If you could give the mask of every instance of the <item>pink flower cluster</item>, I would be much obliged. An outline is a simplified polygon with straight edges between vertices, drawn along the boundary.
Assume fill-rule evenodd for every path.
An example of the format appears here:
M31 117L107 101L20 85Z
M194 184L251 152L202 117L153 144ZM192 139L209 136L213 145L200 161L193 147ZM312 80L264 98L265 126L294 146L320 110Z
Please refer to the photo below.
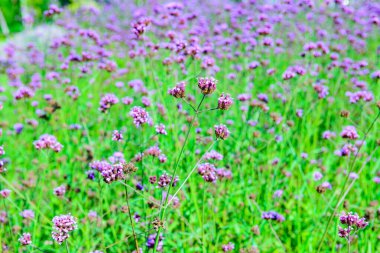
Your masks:
M358 214L349 212L350 213L343 213L340 217L339 219L341 224L348 226L345 228L339 227L338 229L338 233L339 237L346 238L349 240L350 235L352 231L357 231L361 229L363 229L368 226L368 222L366 222L364 217L362 218L359 217Z
M129 114L133 119L133 121L136 127L138 128L144 124L146 124L146 123L150 125L152 124L152 120L149 115L149 114L146 110L141 107L137 106L136 106L132 108Z
M68 215L62 215L54 217L52 221L53 223L53 227L52 238L59 244L60 244L69 238L69 232L73 231L78 228L77 227L77 222L75 217L71 216L71 214L66 214Z
M35 147L37 150L46 149L51 149L56 152L60 152L62 150L63 146L57 140L53 135L45 134L41 136L40 137L37 141L36 141L33 143Z

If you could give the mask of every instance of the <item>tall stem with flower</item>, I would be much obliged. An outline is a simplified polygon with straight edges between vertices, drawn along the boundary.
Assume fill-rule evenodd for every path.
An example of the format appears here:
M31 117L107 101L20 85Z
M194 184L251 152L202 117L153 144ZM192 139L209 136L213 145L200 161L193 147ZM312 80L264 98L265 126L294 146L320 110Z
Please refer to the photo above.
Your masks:
M189 124L185 139L183 143L179 154L176 160L175 166L171 176L171 181L168 187L166 195L161 206L159 217L160 221L163 222L165 218L165 216L168 206L168 202L170 197L170 193L173 186L174 181L177 175L177 171L186 145L191 131L195 121L199 114L209 110L201 111L200 109L207 95L212 94L216 89L216 85L217 81L213 78L198 78L198 86L203 94L201 99L196 108L186 101L185 96L185 89L186 83L182 82L178 83L174 88L169 90L169 94L176 98L180 98L186 102L191 108L193 110L194 114ZM230 108L233 102L231 96L223 94L218 100L218 107L214 109L226 110ZM217 139L225 139L229 134L229 130L223 125L215 126L215 132ZM162 230L163 226L157 227L153 252L156 252L157 248L160 238L160 234ZM188 174L191 175L193 171Z

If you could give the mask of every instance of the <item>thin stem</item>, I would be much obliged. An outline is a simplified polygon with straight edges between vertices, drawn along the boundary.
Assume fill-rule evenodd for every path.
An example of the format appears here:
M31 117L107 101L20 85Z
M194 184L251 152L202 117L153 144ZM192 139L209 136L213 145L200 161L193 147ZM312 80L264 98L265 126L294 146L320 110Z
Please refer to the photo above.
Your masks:
M173 172L171 176L171 181L168 187L168 189L164 202L165 203L161 206L165 206L167 205L171 189L176 175L179 164L180 161L185 147L189 136L193 126L196 118L199 112L199 109L203 102L206 96L207 95L203 95L201 100L197 107L197 108L193 117L190 123L188 131L187 131L185 140L183 144L180 152L176 161L175 167ZM157 231L154 248L153 249L153 253L155 253L158 243L159 239L159 235L163 227L159 227ZM161 208L160 212L161 212L160 219L162 222L167 208Z
M191 104L184 98L181 99L192 108L194 112L196 111L195 107Z
M332 221L332 219L335 215L340 205L344 200L347 193L346 194L345 188L349 179L349 176L354 166L357 159L359 153L361 149L364 145L361 145L358 149L357 153L356 153L352 162L349 166L349 169L341 191L339 195L337 204L336 204L333 212L330 216L321 239L320 239L318 248L317 253L319 253L321 249L324 239L327 233L329 227ZM373 127L375 123L378 119L380 116L380 110L377 115L369 127L363 138L363 143L364 143L368 135L368 134Z
M281 245L284 251L285 252L286 252L286 248L277 234L272 225L272 223L273 222L269 221L270 227L272 231L272 232L278 241Z
M132 229L132 231L135 243L137 253L139 250L139 249L137 237L135 232L134 225L130 209L128 193L128 189L126 185L126 181L125 184L125 192L126 200L127 204L128 212L129 217Z
M204 226L205 218L205 205L206 207L205 201L206 191L207 185L206 187L206 182L205 180L203 187L203 195L202 212L202 248L204 253L207 252L206 249L206 245L205 240L206 242L205 235L205 230Z
M218 108L210 108L212 109L208 109L200 111L198 112L200 113L211 111L220 109Z
M70 253L68 243L66 239L65 243L66 247L66 252L69 253Z

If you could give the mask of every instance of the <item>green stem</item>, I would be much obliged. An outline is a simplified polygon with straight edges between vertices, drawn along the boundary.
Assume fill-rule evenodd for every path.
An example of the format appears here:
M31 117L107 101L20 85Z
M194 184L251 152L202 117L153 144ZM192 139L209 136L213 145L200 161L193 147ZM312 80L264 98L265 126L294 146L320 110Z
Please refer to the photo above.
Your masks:
M193 117L190 123L189 128L187 132L185 140L183 144L180 152L176 161L175 167L171 177L171 181L168 187L168 190L165 198L164 203L161 207L160 213L160 219L162 222L166 212L166 208L161 208L167 205L170 193L177 171L179 164L180 161L185 147L192 128L196 118L198 115L200 106L201 106L206 96L207 95L203 95L201 100L197 107L197 108ZM159 239L159 235L162 229L161 227L160 227L157 232L156 236L155 243L153 250L153 253L155 253L158 243Z
M139 249L137 237L135 232L134 225L130 209L128 193L128 189L126 185L126 179L125 182L125 190L126 200L127 204L128 212L129 217L132 229L132 231L135 243L136 248L136 252L139 252Z
M346 178L341 191L339 195L337 204L335 205L333 213L330 216L321 239L320 239L318 248L317 253L319 253L321 249L324 239L326 236L329 227L332 221L332 219L335 215L340 205L344 200L346 193L347 190L349 190L349 189L345 190L345 188L349 179L350 174L354 166L357 159L359 153L361 149L364 145L360 145L357 152L354 157L354 158L352 162L349 166L349 170L348 170ZM368 135L368 134L380 116L380 110L377 115L369 127L363 138L363 143L364 143Z

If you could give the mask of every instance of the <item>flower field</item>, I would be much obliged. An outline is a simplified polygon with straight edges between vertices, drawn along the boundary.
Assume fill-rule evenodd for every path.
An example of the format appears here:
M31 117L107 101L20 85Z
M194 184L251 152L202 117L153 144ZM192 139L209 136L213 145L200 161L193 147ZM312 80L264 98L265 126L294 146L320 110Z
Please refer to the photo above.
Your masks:
M100 1L74 9L53 4L43 12L44 25L34 21L32 13L23 16L24 31L0 42L0 65L0 240L1 252L83 252L87 253L162 252L237 252L245 253L272 252L380 252L380 1L321 0L267 1L254 0L228 1L219 0L143 1L112 0Z

